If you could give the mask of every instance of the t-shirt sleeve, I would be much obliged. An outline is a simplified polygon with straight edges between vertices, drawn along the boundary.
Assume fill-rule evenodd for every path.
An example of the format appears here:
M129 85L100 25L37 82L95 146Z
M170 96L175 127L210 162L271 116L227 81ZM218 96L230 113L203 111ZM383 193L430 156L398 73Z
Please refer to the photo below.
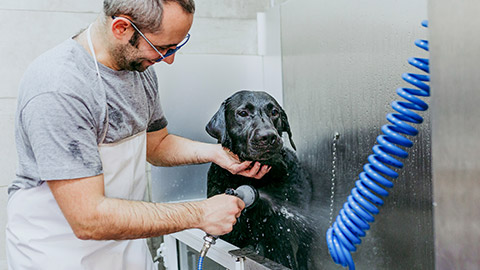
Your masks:
M163 109L161 105L159 92L158 87L158 82L156 74L153 69L149 68L146 72L149 89L148 88L147 94L149 99L150 113L150 118L148 123L147 132L157 131L164 128L169 124L164 114Z
M24 130L36 161L40 178L45 181L52 180L72 179L95 176L102 173L102 165L98 149L97 140L98 125L85 103L77 97L68 94L48 92L38 95L31 99L20 112L21 126Z

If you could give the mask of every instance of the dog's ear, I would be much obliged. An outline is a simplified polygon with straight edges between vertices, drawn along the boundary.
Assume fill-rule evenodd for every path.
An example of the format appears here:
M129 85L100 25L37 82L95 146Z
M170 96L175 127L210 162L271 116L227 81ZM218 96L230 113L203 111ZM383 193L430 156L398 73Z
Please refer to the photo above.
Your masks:
M288 134L290 143L293 149L296 151L296 147L294 143L292 138L292 134L288 120L288 119L287 115L283 109L282 107L281 109L281 128L278 130L280 134L284 132L288 132L286 133Z
M215 114L210 120L208 124L206 126L206 130L209 135L216 139L220 143L222 142L224 137L226 133L225 116L225 111L226 101L224 101L221 105L217 112Z

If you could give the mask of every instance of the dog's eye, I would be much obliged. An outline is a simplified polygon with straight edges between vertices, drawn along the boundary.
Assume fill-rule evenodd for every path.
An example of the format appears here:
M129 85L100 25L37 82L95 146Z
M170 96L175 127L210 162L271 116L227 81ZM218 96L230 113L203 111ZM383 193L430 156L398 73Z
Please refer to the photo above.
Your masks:
M277 116L279 113L280 112L276 109L274 109L271 111L271 115L273 116Z
M241 111L237 113L239 114L237 115L240 115L242 117L247 117L248 116L248 112L246 111Z

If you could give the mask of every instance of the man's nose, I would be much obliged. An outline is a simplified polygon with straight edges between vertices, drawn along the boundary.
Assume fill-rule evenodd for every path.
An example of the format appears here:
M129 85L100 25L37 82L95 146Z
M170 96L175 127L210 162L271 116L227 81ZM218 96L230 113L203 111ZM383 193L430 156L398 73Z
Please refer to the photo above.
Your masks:
M174 62L175 55L176 53L173 54L163 59L162 61L170 65L171 64Z

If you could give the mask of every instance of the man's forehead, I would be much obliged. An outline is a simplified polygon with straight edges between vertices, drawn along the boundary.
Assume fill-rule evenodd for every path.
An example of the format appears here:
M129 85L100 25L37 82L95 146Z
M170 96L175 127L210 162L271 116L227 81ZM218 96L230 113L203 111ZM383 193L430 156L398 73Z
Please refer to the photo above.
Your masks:
M170 31L169 30L177 31L186 27L190 28L193 22L193 18L194 14L186 12L181 6L181 5L175 2L168 2L164 4L162 19L162 30Z

